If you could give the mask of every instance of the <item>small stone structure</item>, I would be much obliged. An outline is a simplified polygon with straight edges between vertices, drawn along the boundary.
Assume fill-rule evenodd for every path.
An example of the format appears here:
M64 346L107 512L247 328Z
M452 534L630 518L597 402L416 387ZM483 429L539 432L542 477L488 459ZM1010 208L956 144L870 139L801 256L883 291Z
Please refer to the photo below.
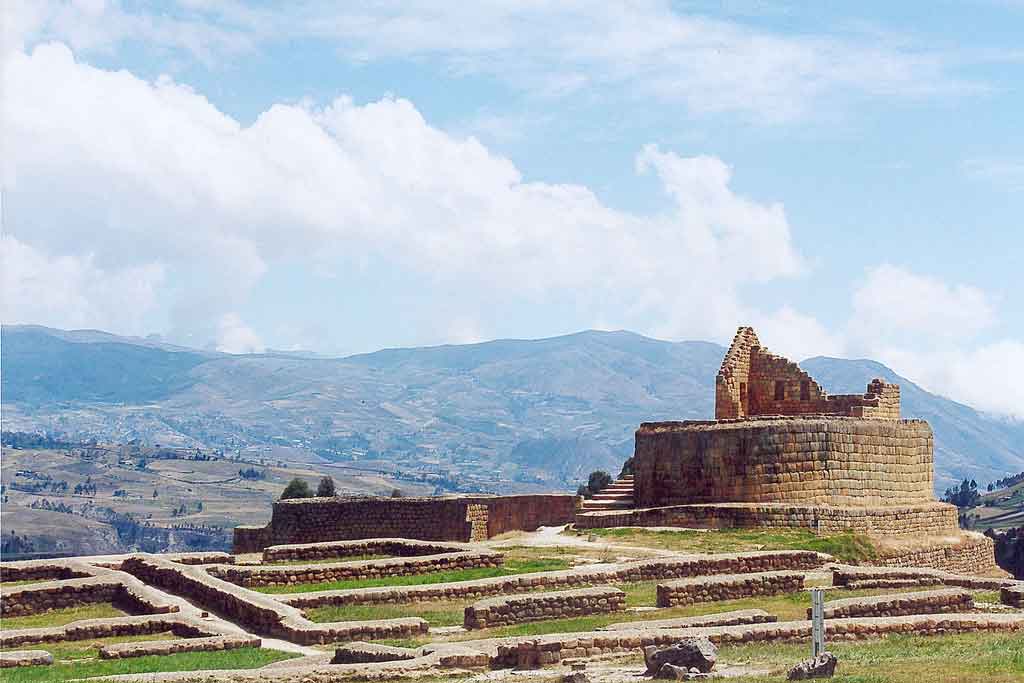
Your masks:
M764 572L760 573L723 575L688 578L657 585L657 607L683 606L696 603L738 599L755 596L767 596L794 592L803 589L804 575L798 572Z
M483 550L470 551L460 550L445 554L321 564L278 566L215 565L207 568L209 574L244 587L277 586L305 583L316 583L413 575L441 571L449 571L473 568L487 568L500 567L504 561L501 553Z
M635 621L612 624L596 629L602 631L649 629L671 629L765 623L779 621L777 616L760 609L750 609L748 610L735 610L691 617L672 618L647 621Z
M344 497L282 500L274 503L271 521L266 527L236 527L234 534L234 553L257 552L268 546L383 537L466 542L484 540L508 531L521 530L531 531L543 526L566 524L574 519L577 496L565 494L533 494L502 496L453 496L422 498Z
M816 656L800 662L788 671L787 676L787 680L804 680L820 678L828 678L833 677L837 663L837 659L835 655L826 651Z
M26 666L49 665L53 663L53 656L48 652L40 650L26 650L24 651L6 651L0 652L0 668L10 668Z
M617 588L605 586L556 592L532 593L484 599L466 607L464 614L464 628L469 629L481 629L525 622L613 612L625 609L625 593Z
M1024 581L1016 585L1000 587L1000 600L1003 604L1008 605L1013 607L1024 608Z
M842 599L826 602L824 614L826 619L855 617L880 617L970 611L973 607L973 598L971 593L962 589L941 589L937 590L892 594L870 597L859 597ZM811 619L811 608L807 609L807 618Z

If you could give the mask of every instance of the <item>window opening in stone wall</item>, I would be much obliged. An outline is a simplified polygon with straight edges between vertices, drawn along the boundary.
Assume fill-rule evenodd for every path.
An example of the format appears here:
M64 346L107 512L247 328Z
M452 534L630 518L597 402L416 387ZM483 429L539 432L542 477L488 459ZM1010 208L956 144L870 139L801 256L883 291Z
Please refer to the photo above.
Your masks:
M806 381L801 381L800 392L800 401L810 401L809 382L805 380Z
M781 401L785 399L785 382L780 380L775 381L774 400Z

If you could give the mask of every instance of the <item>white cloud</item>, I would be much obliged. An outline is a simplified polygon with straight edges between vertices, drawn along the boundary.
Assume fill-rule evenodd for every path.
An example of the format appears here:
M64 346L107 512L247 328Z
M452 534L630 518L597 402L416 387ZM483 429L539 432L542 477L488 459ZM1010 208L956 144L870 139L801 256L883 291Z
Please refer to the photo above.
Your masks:
M761 341L774 353L778 353L794 360L799 361L816 356L843 357L846 351L845 340L830 331L813 317L805 315L788 306L784 307L767 315L755 313L750 319Z
M54 256L33 248L10 235L3 235L0 239L0 294L2 298L2 318L5 323L31 323L70 328L96 327L140 335L149 332L144 323L145 316L157 305L158 293L165 275L163 266L156 262L107 270L96 267L92 255L78 256L72 255Z
M11 93L5 113L3 178L8 191L7 230L18 239L48 253L92 254L97 270L141 268L158 254L175 286L161 302L178 328L216 330L225 312L236 311L268 269L288 260L328 272L369 255L440 283L532 301L573 292L581 309L618 327L643 328L651 317L664 321L660 330L673 336L730 335L740 307L735 289L741 284L795 275L801 268L782 206L744 199L730 188L732 169L715 157L684 158L649 146L638 155L638 169L653 171L677 206L663 215L641 215L608 208L585 186L524 181L517 167L471 138L461 140L430 126L409 101L386 99L359 107L343 97L324 108L275 104L247 128L216 109L205 98L165 77L151 84L124 72L109 72L76 62L67 47L52 43L6 59L3 75ZM457 303L445 304L449 319L474 317Z
M15 2L8 10L18 46L57 38L78 49L109 50L128 41L148 49L171 50L208 62L286 40L320 40L335 44L337 53L354 62L394 59L434 59L453 75L487 74L530 92L556 97L589 89L611 88L664 103L680 104L697 113L738 112L756 120L783 121L803 117L817 105L851 95L904 98L980 91L984 86L954 77L955 68L972 57L965 54L945 54L910 44L906 37L887 38L875 32L845 36L788 34L684 12L662 2L607 3L448 3L386 2L373 4L305 2L260 7L232 2L185 2L156 9L143 5L126 8L114 0L89 9L76 2ZM993 60L990 52L974 60Z
M233 354L260 353L265 350L265 346L257 333L243 321L236 312L228 312L221 317L218 327L217 350Z

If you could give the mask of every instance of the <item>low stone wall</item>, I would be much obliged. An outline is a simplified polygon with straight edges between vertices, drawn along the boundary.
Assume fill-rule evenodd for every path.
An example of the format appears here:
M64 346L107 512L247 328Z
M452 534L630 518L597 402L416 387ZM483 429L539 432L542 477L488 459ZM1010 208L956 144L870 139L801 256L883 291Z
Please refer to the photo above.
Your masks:
M181 564L194 565L221 564L233 564L235 560L234 556L229 553L217 551L205 552L175 553L164 555L165 559Z
M442 571L450 571L474 568L499 567L503 564L503 554L493 551L464 551L438 555L335 563L283 566L270 566L214 565L207 568L211 575L241 586L249 587L276 586L310 583L317 583L414 575Z
M29 561L7 562L0 563L0 581L5 582L21 581L64 580L79 578L86 578L93 575L93 572L77 567L66 560L27 560Z
M884 507L835 507L831 506L760 503L687 504L619 511L600 511L577 514L575 525L581 529L638 526L668 526L698 528L804 528L823 535L850 532L891 536L913 536L947 534L958 529L956 507L944 503L932 502L919 504Z
M998 590L1005 586L1013 586L1021 583L1012 579L1006 578L963 575L936 569L924 568L894 568L840 565L833 565L833 585L851 588L900 587L913 585L926 586L943 585L982 590Z
M374 643L356 642L336 648L331 664L373 663L414 659L419 655L419 651L406 648L383 645Z
M12 629L0 631L0 647L7 648L38 644L165 633L169 633L183 638L212 636L222 634L213 624L175 615L143 615L137 616L82 620L72 622L64 626L26 629Z
M697 628L701 627L752 624L777 622L778 617L760 609L751 609L747 610L737 610L699 616L641 621L615 623L596 629L602 631L664 629Z
M107 645L100 648L99 655L101 659L119 659L146 656L163 656L186 652L213 651L222 651L248 647L257 648L261 647L261 639L253 636L226 635L210 637L153 641L132 642Z
M53 656L48 652L40 650L29 650L27 651L10 651L0 652L0 668L9 668L26 666L49 665L53 663Z
M688 578L657 585L657 607L683 606L700 602L708 602L730 600L756 596L767 596L794 592L803 589L804 575L796 572L762 572L764 573L743 574Z
M0 597L0 615L7 618L24 616L53 610L98 603L112 603L121 589L119 585L102 578L88 577L86 578L47 582L13 587L4 590Z
M994 542L984 535L972 532L963 532L963 537L960 543L937 542L931 547L906 551L894 552L880 555L869 562L874 565L892 567L925 567L966 574L984 574L996 569Z
M831 557L809 551L762 551L756 552L639 560L596 567L582 567L566 570L532 573L461 582L300 593L275 596L281 602L305 609L328 605L379 604L398 604L412 602L465 599L528 592L546 589L554 590L608 584L617 584L728 573L745 573L782 570L809 570L821 567Z
M348 640L372 640L388 638L405 638L426 633L428 629L427 621L419 618L385 619L363 622L314 623L310 621L297 609L264 595L212 576L202 567L175 564L151 555L138 555L125 560L122 566L124 570L145 581L187 598L193 602L225 615L259 633L278 637L301 644L320 644Z
M1000 589L1000 600L1003 604L1019 608L1024 607L1024 583L1012 586L1005 586Z
M532 531L541 526L571 523L575 515L576 497L567 493L505 496L463 496L416 498L344 497L285 500L274 502L271 522L262 530L251 527L237 527L235 531L234 552L256 552L270 545L313 543L327 541L390 537L443 541L479 541L512 530Z
M941 589L930 591L924 591L868 597L849 598L825 602L824 615L826 619L857 617L882 617L969 611L974 608L972 594L962 589ZM807 618L811 619L811 608L807 609Z
M625 609L625 592L612 587L594 587L558 592L535 593L485 599L466 607L464 614L464 628L469 629L481 629L524 622L607 613Z
M264 563L285 561L318 560L378 554L399 557L410 557L462 552L476 549L471 546L453 543L442 543L396 538L376 538L361 540L337 541L270 546L264 549L262 554Z
M610 632L569 633L511 639L499 643L490 665L495 668L516 667L526 669L553 664L569 658L592 658L601 655L633 651L651 645L671 645L683 637L706 637L715 644L762 642L806 642L811 636L811 621L792 621L747 625L681 629L629 630ZM826 641L858 640L878 637L893 633L912 633L920 635L940 635L965 632L989 632L1024 633L1024 614L968 614L919 615L885 618L862 618L825 620ZM481 640L462 643L464 647L485 646Z

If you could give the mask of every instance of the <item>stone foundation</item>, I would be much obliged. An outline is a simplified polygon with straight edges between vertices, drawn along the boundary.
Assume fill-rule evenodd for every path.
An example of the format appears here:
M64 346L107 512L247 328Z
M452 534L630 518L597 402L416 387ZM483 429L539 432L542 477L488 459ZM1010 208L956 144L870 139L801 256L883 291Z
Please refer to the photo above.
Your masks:
M504 558L499 552L485 551L461 551L447 554L405 558L386 559L323 564L298 565L277 567L269 566L252 567L236 565L232 566L216 565L208 568L209 574L241 586L249 587L278 586L308 583L323 583L339 581L413 575L441 571L450 571L473 568L500 567Z
M924 591L868 597L861 597L836 600L825 602L825 619L857 617L882 617L953 612L965 612L973 609L973 599L971 593L962 589L939 589L941 590ZM811 619L811 608L807 609L807 618Z
M934 501L915 505L867 507L845 507L767 503L763 504L733 503L676 505L628 510L582 513L577 515L575 527L583 529L593 528L669 526L695 528L802 528L824 535L848 532L892 536L913 536L947 534L957 528L957 511L954 506Z
M928 586L941 585L954 586L979 590L998 590L1004 587L1020 585L1020 582L1007 578L964 575L931 568L893 568L861 566L833 565L833 585L851 588L874 588L901 587L911 585ZM893 585L872 585L870 584L888 582Z
M608 584L616 584L726 573L745 573L780 570L808 570L820 567L831 557L808 551L763 551L682 558L664 558L632 561L599 567L581 567L568 570L524 574L451 583L341 590L281 595L275 596L280 602L304 609L328 605L391 604L439 600L453 600L520 593L546 589L553 590Z
M396 538L379 538L375 539L325 542L271 546L263 549L263 563L287 561L316 560L371 555L384 555L398 557L409 557L463 552L469 550L474 550L473 546L452 543L446 544Z
M49 665L53 663L53 656L48 652L40 650L29 650L27 651L10 651L0 652L0 668L10 668L26 666Z
M99 639L103 638L170 633L181 638L191 638L221 635L220 631L213 624L175 615L145 615L74 621L64 626L26 629L11 629L0 631L0 647L5 648L37 644Z
M1016 585L1005 586L1000 589L1000 600L1003 604L1024 609L1024 581Z
M577 497L564 494L539 494L535 495L434 497L426 498L337 497L275 501L270 524L266 528L236 527L234 549L236 553L256 551L271 545L312 543L326 541L389 537L442 541L479 541L513 530L531 531L543 526L566 524L573 521Z
M594 587L558 592L536 593L485 599L466 607L464 615L464 628L469 629L481 629L532 621L580 616L625 610L625 592L611 587Z
M871 560L871 564L892 567L925 567L966 574L986 574L998 569L995 559L994 542L984 535L971 532L964 532L960 543L953 543L937 541L930 547L912 550L884 553Z
M256 637L233 635L222 635L210 637L183 639L133 642L107 645L102 647L99 651L100 659L119 659L146 656L163 656L185 652L214 651L222 651L248 647L257 648L261 647L261 639Z
M760 609L749 610L739 610L689 617L626 622L613 624L597 628L601 631L695 628L714 626L724 626L778 622L778 617Z
M700 602L711 602L737 599L755 596L767 596L794 592L803 589L804 577L802 573L790 572L763 572L765 573L744 574L689 578L657 585L657 607L683 606Z

